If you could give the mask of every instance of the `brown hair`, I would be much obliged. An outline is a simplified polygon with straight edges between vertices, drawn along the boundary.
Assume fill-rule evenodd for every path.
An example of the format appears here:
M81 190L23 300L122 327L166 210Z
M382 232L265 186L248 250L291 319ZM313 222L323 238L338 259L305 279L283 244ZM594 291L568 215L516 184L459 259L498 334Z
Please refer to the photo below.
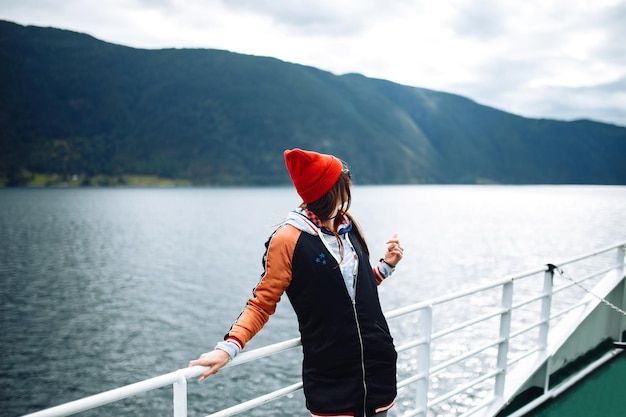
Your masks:
M343 219L344 214L352 221L352 232L367 255L369 257L369 251L361 230L355 219L348 213L351 203L351 194L350 190L351 184L351 177L348 170L344 169L333 187L322 197L311 203L302 203L301 207L306 208L311 211L323 222L327 221L332 219L334 224L333 232L338 239L340 246L341 242L336 231ZM341 207L334 217L331 217L339 202Z

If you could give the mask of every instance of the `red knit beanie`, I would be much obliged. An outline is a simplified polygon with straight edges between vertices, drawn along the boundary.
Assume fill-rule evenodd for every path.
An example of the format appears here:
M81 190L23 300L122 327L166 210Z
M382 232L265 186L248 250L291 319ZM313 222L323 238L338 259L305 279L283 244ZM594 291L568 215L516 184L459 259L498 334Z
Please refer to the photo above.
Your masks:
M342 162L334 156L303 150L297 148L292 150L285 150L284 154L286 165L297 192L305 203L311 203L317 200L332 189L341 174L343 167Z

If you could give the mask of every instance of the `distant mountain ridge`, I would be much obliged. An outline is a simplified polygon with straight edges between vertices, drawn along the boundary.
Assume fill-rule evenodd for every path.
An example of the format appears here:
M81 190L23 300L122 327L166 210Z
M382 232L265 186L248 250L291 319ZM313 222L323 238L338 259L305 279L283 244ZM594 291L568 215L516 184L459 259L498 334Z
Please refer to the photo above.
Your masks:
M132 174L184 179L199 185L254 185L285 184L289 182L282 155L284 149L298 147L334 154L349 162L358 184L439 183L576 184L626 184L626 128L587 120L569 122L524 118L476 103L464 97L351 74L337 76L316 68L283 62L277 59L206 49L176 49L144 50L106 43L87 35L51 28L41 28L0 21L0 182L11 185L25 184L32 173L55 174L64 178L79 175L87 179L102 175L112 177Z

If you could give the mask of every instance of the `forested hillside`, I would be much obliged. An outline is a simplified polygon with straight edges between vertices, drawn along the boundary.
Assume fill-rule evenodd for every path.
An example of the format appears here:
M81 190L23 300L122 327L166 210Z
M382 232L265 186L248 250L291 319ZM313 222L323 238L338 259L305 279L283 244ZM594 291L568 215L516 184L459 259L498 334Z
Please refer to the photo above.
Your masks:
M0 21L0 183L11 185L29 184L35 174L53 175L64 180L80 178L83 184L94 184L93 178L106 178L105 183L123 182L123 175L146 175L185 180L197 185L260 185L289 183L281 152L287 148L299 147L337 155L349 162L358 184L409 183L535 183L626 184L626 128L589 121L567 122L524 118L475 103L463 97L350 74L339 76L314 68L273 59L205 49L142 50L110 44L82 34L50 28L28 27Z

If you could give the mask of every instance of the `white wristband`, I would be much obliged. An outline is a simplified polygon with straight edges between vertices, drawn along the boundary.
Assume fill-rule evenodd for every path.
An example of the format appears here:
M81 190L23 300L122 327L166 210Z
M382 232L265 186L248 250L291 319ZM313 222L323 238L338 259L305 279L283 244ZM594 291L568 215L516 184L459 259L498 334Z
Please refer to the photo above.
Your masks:
M231 360L235 358L239 352L239 346L233 343L227 341L223 341L218 343L217 344L215 348L215 349L219 349L224 351L229 354Z

